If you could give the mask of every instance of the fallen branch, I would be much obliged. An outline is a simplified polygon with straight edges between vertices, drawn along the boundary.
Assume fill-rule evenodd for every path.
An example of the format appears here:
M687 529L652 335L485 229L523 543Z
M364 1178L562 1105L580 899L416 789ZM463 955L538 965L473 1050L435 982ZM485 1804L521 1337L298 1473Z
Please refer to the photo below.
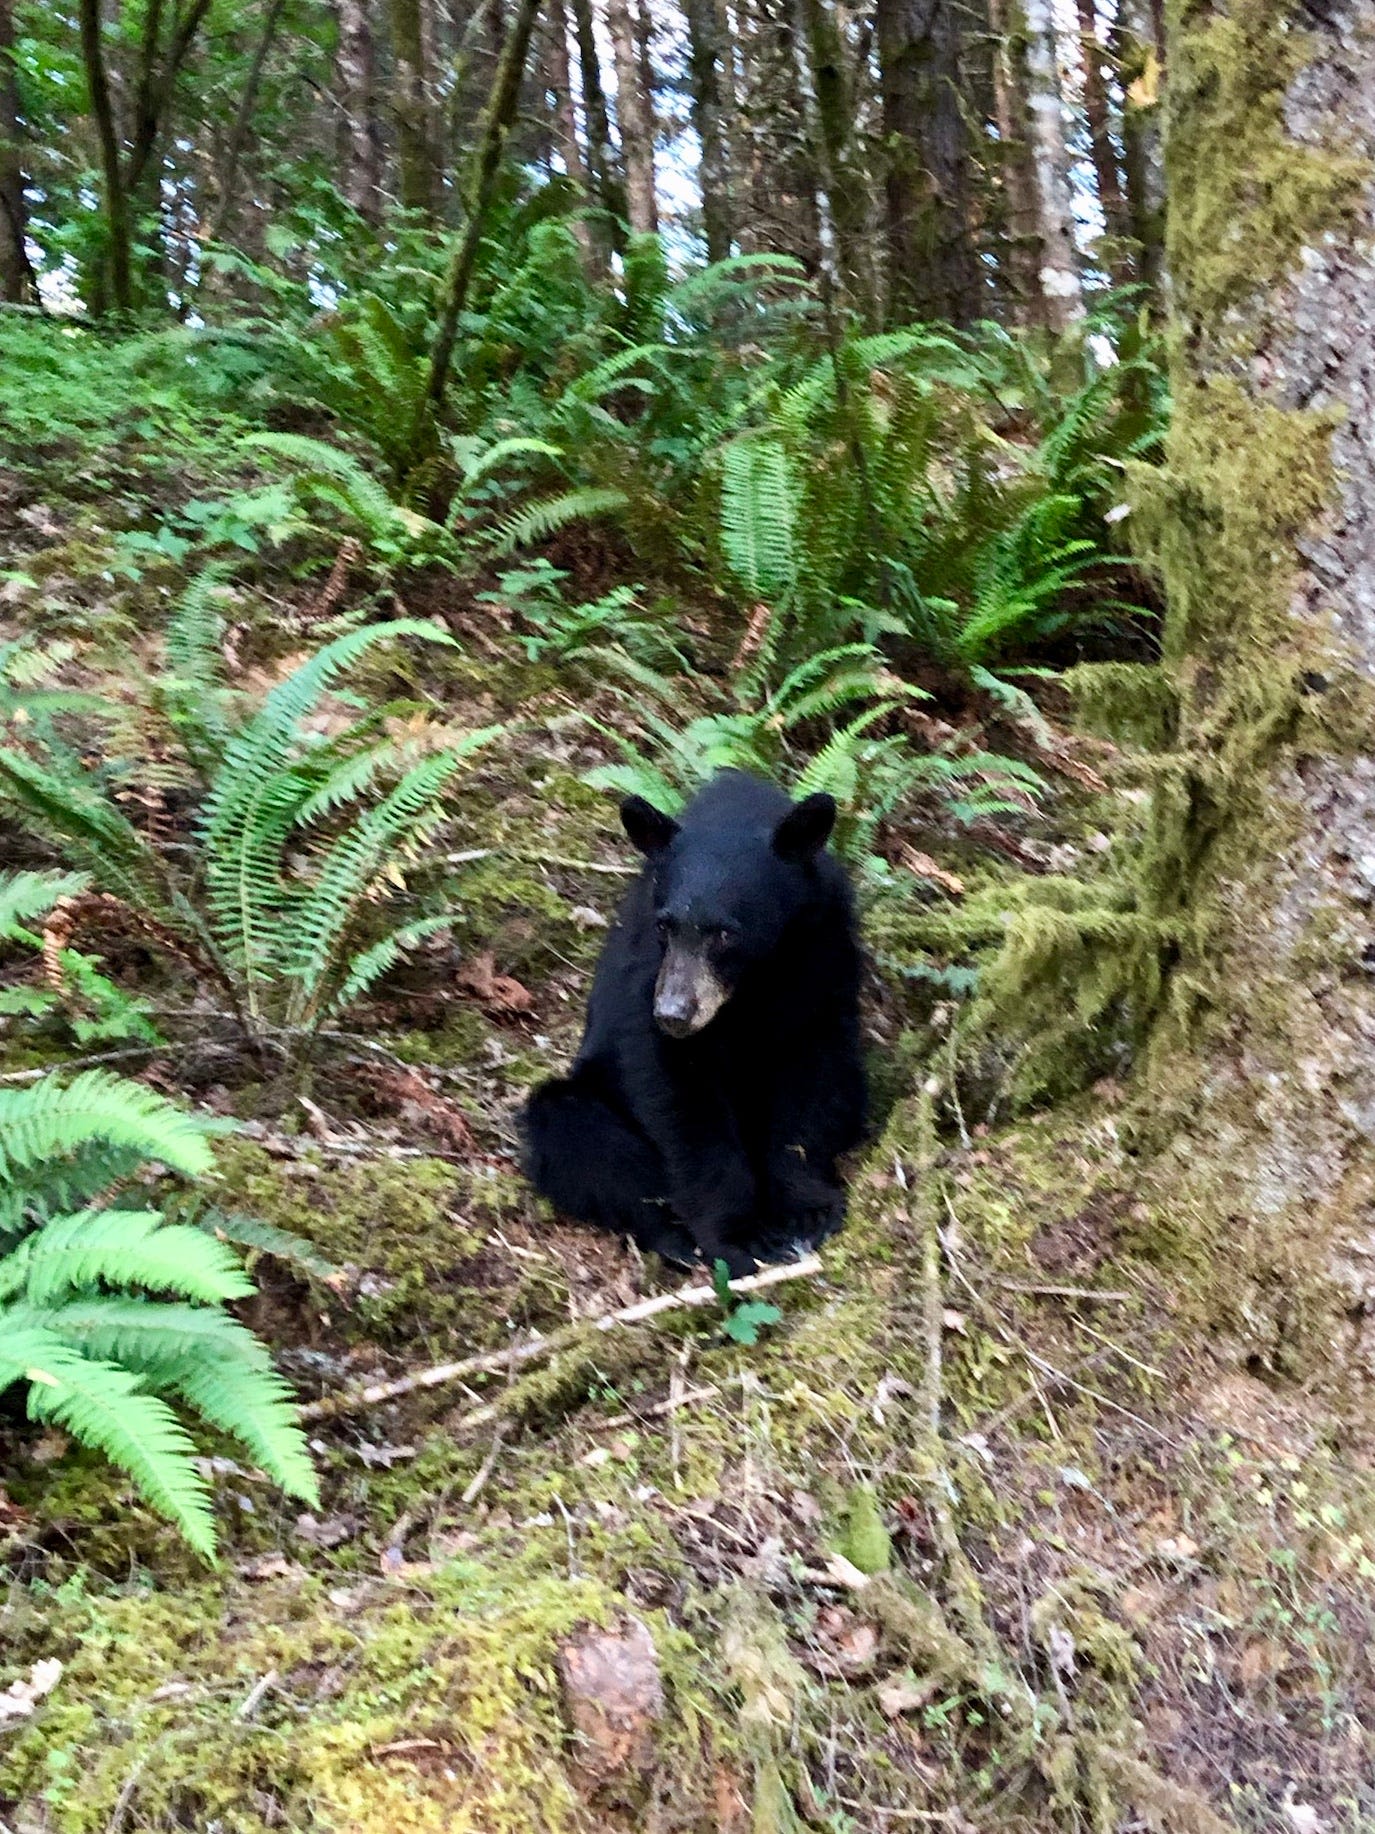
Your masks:
M300 1408L300 1420L311 1422L365 1409L409 1394L462 1381L473 1376L511 1371L573 1346L591 1331L605 1332L622 1325L633 1325L673 1310L717 1304L716 1288L708 1283L678 1289L588 1321L496 1351L476 1355L454 1362L433 1366L399 1378L317 1400ZM730 1282L729 1291L744 1296L782 1283L814 1276L822 1270L820 1256L812 1255L801 1260L764 1269L759 1273Z

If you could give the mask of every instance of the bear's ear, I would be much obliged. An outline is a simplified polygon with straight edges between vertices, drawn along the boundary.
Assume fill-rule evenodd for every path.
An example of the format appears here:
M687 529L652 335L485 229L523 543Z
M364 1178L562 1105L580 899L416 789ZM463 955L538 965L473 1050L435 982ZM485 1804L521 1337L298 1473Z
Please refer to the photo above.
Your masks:
M812 858L826 844L833 827L837 811L835 800L827 793L815 793L794 806L779 822L773 837L773 847L779 857L791 863L801 864Z
M631 795L623 800L620 811L623 827L632 844L644 855L651 856L667 847L678 833L678 824L639 795Z

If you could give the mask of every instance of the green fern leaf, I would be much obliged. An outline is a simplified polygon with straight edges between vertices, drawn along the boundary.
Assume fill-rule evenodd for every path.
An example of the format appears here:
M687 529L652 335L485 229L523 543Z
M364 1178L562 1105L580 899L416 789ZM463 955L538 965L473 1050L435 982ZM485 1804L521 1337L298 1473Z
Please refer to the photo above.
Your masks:
M196 1175L210 1170L212 1158L206 1135L213 1130L206 1121L183 1111L152 1090L93 1068L64 1082L52 1075L27 1088L0 1088L0 1186L14 1182L21 1173L45 1168L46 1163L100 1142L140 1158L156 1159L185 1174Z
M28 1383L28 1409L31 1419L58 1424L81 1443L99 1451L128 1473L149 1502L177 1525L192 1547L208 1561L214 1559L215 1534L207 1487L193 1463L194 1445L166 1403L143 1391L139 1377L120 1367L86 1358L38 1323L9 1320L0 1331L0 1391L21 1379Z
M68 1293L102 1284L172 1293L207 1304L250 1296L254 1287L229 1249L206 1232L187 1225L164 1223L159 1213L144 1211L91 1211L49 1219L0 1263L0 1300L22 1293L34 1306L49 1306Z
M615 514L628 506L629 498L619 489L589 487L538 500L499 524L494 534L491 551L495 555L506 555L520 547L544 540L572 522Z
M27 935L20 934L24 925L33 919L47 914L59 899L77 896L90 886L89 876L84 874L26 871L0 877L0 936L15 940L28 940Z

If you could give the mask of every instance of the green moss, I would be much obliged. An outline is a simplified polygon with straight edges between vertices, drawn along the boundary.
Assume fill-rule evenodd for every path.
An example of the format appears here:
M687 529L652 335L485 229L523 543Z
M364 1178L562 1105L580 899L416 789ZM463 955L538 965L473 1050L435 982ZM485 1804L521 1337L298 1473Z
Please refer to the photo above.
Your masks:
M464 1166L428 1159L334 1163L303 1156L283 1164L249 1141L232 1140L221 1149L222 1205L256 1215L316 1243L326 1258L353 1271L345 1304L329 1307L333 1326L346 1334L404 1346L412 1358L494 1347L508 1340L512 1325L566 1320L566 1287L553 1261L521 1262L517 1273L502 1247L489 1241L493 1227L525 1208L527 1193L518 1177L483 1164Z
M1130 828L1096 880L1074 886L1041 881L1017 895L999 957L986 974L975 1025L997 1027L1025 1041L1012 1084L1021 1099L1058 1095L1142 1051L1170 1076L1198 1046L1198 1026L1218 997L1220 972L1235 939L1225 885L1257 861L1277 858L1289 818L1270 793L1271 768L1281 747L1297 738L1314 750L1361 743L1370 714L1347 694L1315 714L1303 681L1327 663L1312 629L1290 615L1299 540L1326 508L1333 486L1330 415L1271 406L1238 379L1268 333L1259 297L1294 265L1303 246L1340 221L1358 199L1368 173L1359 162L1318 152L1288 138L1283 109L1286 89L1304 64L1306 39L1282 0L1240 0L1227 14L1179 0L1172 19L1169 162L1172 278L1179 304L1173 366L1174 410L1163 468L1134 471L1134 538L1165 586L1168 603L1159 688L1148 688L1140 670L1081 671L1076 682L1091 720L1120 721L1152 754L1141 762L1150 793L1139 832Z
M555 1667L557 1648L580 1624L610 1621L620 1601L597 1580L559 1578L547 1547L533 1560L506 1560L499 1569L467 1559L419 1569L394 1581L371 1580L328 1599L320 1583L297 1573L252 1590L208 1585L170 1595L146 1587L90 1597L73 1587L44 1625L43 1652L66 1663L61 1686L38 1720L12 1740L0 1768L0 1793L31 1805L55 1834L93 1834L128 1814L134 1826L216 1826L234 1834L280 1825L332 1834L523 1834L591 1830L608 1825L577 1796L562 1762L566 1737ZM682 1679L688 1712L697 1683L680 1637L663 1638ZM251 1718L239 1714L244 1701L266 1676L270 1680Z
M1368 175L1360 161L1295 143L1285 131L1285 94L1306 63L1308 34L1299 28L1305 14L1292 0L1233 0L1226 13L1200 0L1174 0L1170 16L1166 149L1167 255L1177 312L1188 332L1228 341L1234 330L1240 354L1247 355L1252 328L1241 311L1234 326L1229 316L1294 269L1303 246L1310 245L1357 207Z
M1060 681L1073 699L1079 722L1087 729L1117 743L1152 752L1165 751L1173 742L1177 726L1177 695L1170 675L1156 665L1122 662L1084 663L1065 672Z

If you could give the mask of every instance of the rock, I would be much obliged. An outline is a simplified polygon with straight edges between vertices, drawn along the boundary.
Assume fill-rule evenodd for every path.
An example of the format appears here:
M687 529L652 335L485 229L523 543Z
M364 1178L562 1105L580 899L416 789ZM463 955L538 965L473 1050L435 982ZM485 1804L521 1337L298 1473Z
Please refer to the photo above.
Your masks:
M567 1714L578 1741L578 1760L584 1770L599 1783L628 1773L643 1775L654 1763L655 1729L664 1712L664 1697L656 1648L648 1629L638 1619L627 1618L617 1630L589 1628L562 1648L558 1657Z

